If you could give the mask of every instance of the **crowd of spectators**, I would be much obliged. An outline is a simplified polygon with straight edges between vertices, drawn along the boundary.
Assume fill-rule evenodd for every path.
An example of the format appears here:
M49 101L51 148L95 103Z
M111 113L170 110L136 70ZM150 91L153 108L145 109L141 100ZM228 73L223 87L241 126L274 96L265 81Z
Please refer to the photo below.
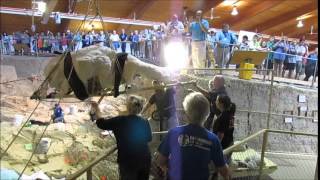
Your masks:
M76 51L80 49L97 43L111 48L119 52L126 52L144 60L159 65L164 65L164 45L171 41L179 41L184 43L189 55L188 61L192 64L194 68L202 68L211 67L228 68L234 50L269 51L267 58L256 68L269 69L275 69L275 76L285 77L285 72L289 70L287 78L292 78L299 79L302 74L306 74L304 80L308 80L313 74L311 70L315 71L318 54L317 49L310 50L304 38L300 38L299 42L289 41L287 37L283 36L279 41L274 38L276 37L264 38L259 34L254 35L251 42L247 35L243 35L241 42L239 36L228 30L230 25L224 24L221 31L217 32L209 28L208 21L202 18L202 12L198 10L195 20L189 23L183 23L179 21L177 15L173 15L172 19L157 28L153 28L141 30L127 31L122 28L120 33L115 30L107 32L101 31L97 32L93 30L85 32L81 31L76 33L70 31L53 33L49 31L37 33L29 33L28 29L21 33L19 32L10 34L4 33L1 36L1 54L11 55L12 54L45 54L57 52L63 52L67 50Z
M159 54L157 50L160 46L161 41L164 37L164 32L160 30L147 29L139 31L137 30L126 33L123 28L119 34L117 31L107 32L100 31L96 32L93 30L86 32L81 31L76 33L70 31L53 33L49 31L31 34L27 29L22 34L21 32L9 34L3 33L1 37L1 53L7 55L19 53L17 54L37 54L54 53L55 51L62 52L66 51L69 47L69 51L76 51L82 48L98 43L116 50L124 52L128 52L140 58L147 58L152 60L159 59Z

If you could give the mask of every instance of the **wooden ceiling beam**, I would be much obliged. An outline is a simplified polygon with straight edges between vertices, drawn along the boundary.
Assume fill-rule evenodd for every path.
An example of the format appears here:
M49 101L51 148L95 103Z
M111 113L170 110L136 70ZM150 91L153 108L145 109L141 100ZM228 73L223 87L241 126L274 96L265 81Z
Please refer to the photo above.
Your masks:
M251 30L258 29L259 32L265 32L269 30L267 29L270 29L280 25L285 22L289 20L294 19L302 15L317 9L317 3L312 1L313 2L305 6L293 10L289 12L286 12L267 21L257 25L254 26L256 27L250 27Z
M284 2L285 1L264 1L260 3L259 4L252 7L251 7L250 11L249 9L241 14L235 17L234 16L228 20L228 19L225 21L229 23L231 27L236 28L241 25L245 21L247 21L256 16L268 10L273 7L278 5ZM241 28L244 29L244 27Z
M204 8L203 6L202 8L203 14L204 14L211 10L211 8L215 8L216 7L224 1L225 0L205 0L205 3L203 3Z
M128 19L133 19L135 13L135 19L137 19L142 18L143 14L154 4L156 0L144 0L142 3L141 0L137 0L136 3L136 4L128 14L126 17ZM115 28L118 30L123 29L128 29L132 26L130 25L119 25Z

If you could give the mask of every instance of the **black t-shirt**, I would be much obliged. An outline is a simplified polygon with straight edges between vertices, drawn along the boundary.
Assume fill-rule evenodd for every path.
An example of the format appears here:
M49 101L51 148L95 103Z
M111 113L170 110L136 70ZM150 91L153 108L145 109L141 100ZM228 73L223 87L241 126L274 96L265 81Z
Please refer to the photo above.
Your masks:
M150 97L149 103L152 104L156 104L157 109L159 112L159 116L162 118L168 118L175 115L176 111L175 102L175 89L173 88L169 88L161 92L157 92Z
M221 113L217 108L215 103L217 98L217 96L222 95L227 95L227 93L224 86L223 88L222 86L222 88L209 92L209 99L208 99L210 103L210 113L208 118L213 118L215 114L216 115L219 115Z
M223 138L221 142L222 148L224 149L232 145L233 140L234 124L234 118L235 110L236 108L234 103L232 103L233 108L232 106L229 110L223 112L218 116L213 125L213 131L216 135L219 132L224 134Z
M104 119L102 118L97 120L96 125L101 129L108 130L112 130L114 133L117 141L118 155L118 162L124 164L129 164L148 161L151 157L150 151L148 145L148 144L152 139L151 129L148 121L139 116L133 115L127 116L119 116L109 119Z

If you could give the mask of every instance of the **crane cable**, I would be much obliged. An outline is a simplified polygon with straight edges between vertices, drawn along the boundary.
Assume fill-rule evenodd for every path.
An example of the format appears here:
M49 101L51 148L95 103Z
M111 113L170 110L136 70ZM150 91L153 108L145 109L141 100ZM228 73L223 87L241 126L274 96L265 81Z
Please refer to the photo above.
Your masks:
M30 157L27 162L26 165L20 174L18 179L20 179L23 174L31 161L31 160L34 155L37 148L49 125L47 125L41 135L38 142L37 142L35 147ZM2 159L2 157L7 151L13 143L14 141L18 136L22 129L28 122L30 118L35 111L38 107L41 102L41 100L40 99L37 105L32 112L25 123L23 125L10 143L9 145L1 156ZM39 91L41 87L42 88L45 83L56 69L58 66L66 56L70 49L68 47L68 50L64 52L64 53L61 57L58 62L48 75L47 77L38 89ZM82 26L86 20L87 19L89 10L91 6L92 0L90 0L86 15L82 21L81 22L76 32L78 33ZM69 81L72 72L73 70L73 65L72 65L70 73L68 79ZM76 38L74 36L71 42L72 44ZM61 101L62 97L61 97L62 95L61 94L58 103ZM49 123L50 125L50 122Z

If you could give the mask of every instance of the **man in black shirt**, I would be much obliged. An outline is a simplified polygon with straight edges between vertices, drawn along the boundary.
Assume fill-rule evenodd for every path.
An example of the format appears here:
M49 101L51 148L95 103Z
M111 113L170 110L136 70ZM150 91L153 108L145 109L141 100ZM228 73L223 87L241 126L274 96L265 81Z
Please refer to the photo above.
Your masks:
M147 111L147 109L151 107L151 105L155 104L157 108L158 113L160 120L160 131L163 131L176 127L178 124L176 112L175 101L175 89L172 87L166 88L158 87L163 85L163 83L157 80L153 81L153 85L156 87L155 92L150 98L149 101L144 108L142 112L142 114Z
M149 175L151 160L151 156L148 144L152 139L151 129L148 121L137 115L140 113L143 107L143 99L137 96L129 96L127 103L127 107L128 115L124 116L118 116L113 118L107 119L101 117L101 113L98 107L98 104L94 103L92 105L92 109L90 113L91 117L94 111L97 118L96 125L101 129L107 130L111 130L114 132L117 142L118 153L118 157L117 161L119 165L120 175L121 180L149 180Z
M122 29L122 31L120 35L119 35L121 42L121 47L122 53L125 53L126 51L126 46L127 34L126 34L124 29Z
M214 117L216 114L216 116L220 114L221 112L217 108L215 103L218 95L227 95L227 93L224 84L224 77L221 75L217 75L213 77L213 80L209 81L209 91L206 90L196 85L196 88L209 100L210 104L210 113L207 119L204 124L204 127L209 130L211 130Z

